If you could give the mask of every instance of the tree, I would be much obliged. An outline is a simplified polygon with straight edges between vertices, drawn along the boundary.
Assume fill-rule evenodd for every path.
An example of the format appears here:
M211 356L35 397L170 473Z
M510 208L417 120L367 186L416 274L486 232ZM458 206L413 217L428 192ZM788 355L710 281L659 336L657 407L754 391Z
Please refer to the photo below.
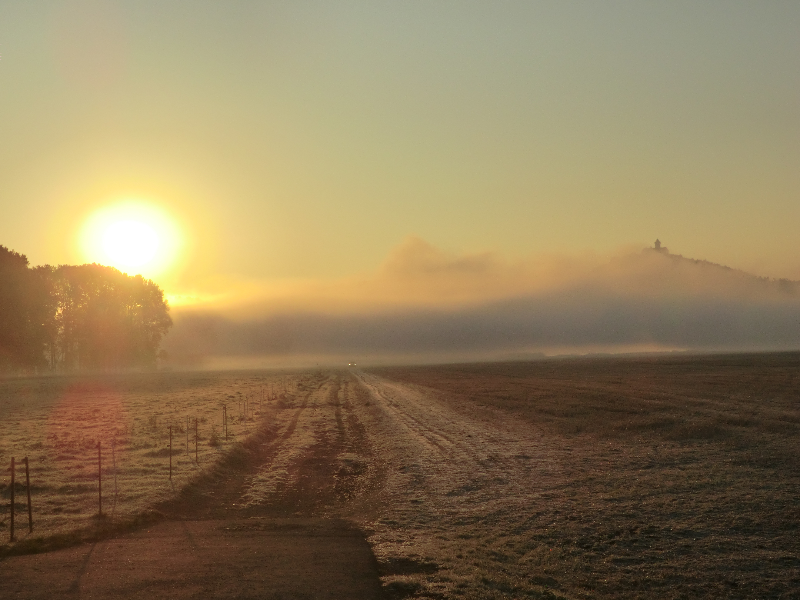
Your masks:
M94 368L103 369L137 366L154 366L160 341L172 323L162 291L155 283L139 275L129 276L113 268L95 264L76 266L61 266L54 271L55 293L58 298L56 316L59 352L62 364L68 369Z
M46 333L45 323L47 319L47 287L41 277L28 267L27 257L0 245L0 369L33 369L45 366L45 361L42 350Z
M129 276L113 268L96 264L51 266L46 265L31 269L25 256L0 246L0 370L35 369L48 366L52 369L108 369L155 366L159 344L172 323L162 290L153 282L139 275Z

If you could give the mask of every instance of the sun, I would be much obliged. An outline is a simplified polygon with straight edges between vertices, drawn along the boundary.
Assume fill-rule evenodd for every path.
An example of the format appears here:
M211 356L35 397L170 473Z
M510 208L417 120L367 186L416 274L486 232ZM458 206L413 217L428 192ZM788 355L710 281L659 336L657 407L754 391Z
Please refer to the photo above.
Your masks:
M133 268L141 267L151 262L156 256L160 244L157 233L147 224L130 220L125 220L112 223L108 226L103 234L102 244L105 254L115 264Z
M176 259L181 245L181 237L174 222L162 208L146 203L132 200L112 204L95 211L87 220L80 234L80 243L85 260L115 267L125 272L151 277L165 271Z

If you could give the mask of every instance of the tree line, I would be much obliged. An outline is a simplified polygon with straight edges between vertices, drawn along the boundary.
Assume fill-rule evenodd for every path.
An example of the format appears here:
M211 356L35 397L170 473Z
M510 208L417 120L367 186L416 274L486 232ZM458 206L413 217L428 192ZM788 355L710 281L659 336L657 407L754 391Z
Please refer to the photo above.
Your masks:
M130 276L114 268L95 264L30 267L26 256L0 245L0 371L67 371L91 369L106 370L133 367L155 367L159 344L172 323L163 292L154 282L139 275Z

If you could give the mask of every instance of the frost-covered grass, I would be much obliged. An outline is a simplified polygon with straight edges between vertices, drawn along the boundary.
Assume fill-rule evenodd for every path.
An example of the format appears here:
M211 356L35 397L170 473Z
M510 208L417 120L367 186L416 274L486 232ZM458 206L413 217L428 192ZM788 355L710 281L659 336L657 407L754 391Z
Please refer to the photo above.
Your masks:
M373 400L383 408L382 456L395 458L387 482L387 507L371 538L380 560L387 564L386 581L416 592L473 598L565 597L666 598L699 597L793 597L800 585L800 360L799 354L745 356L553 360L532 363L381 369L365 376Z
M270 402L260 404L263 390L265 400L273 390L282 392L286 374L263 372L199 373L148 373L93 376L67 376L0 380L0 543L8 542L9 524L10 475L8 469L12 455L17 461L16 494L16 536L18 540L68 533L92 525L98 513L98 440L101 444L103 476L103 512L107 520L130 518L166 499L214 462L234 443L243 439L255 426ZM28 532L22 457L29 456L34 526L32 537ZM224 436L222 404L228 405L228 441ZM172 480L169 479L169 426L172 430ZM244 420L244 400L248 399L248 420ZM197 460L195 450L195 419L197 419Z
M377 559L387 597L500 598L573 598L794 597L800 581L800 358L799 354L720 357L680 357L566 360L295 374L287 397L264 405L261 433L227 455L245 457L233 478L186 486L221 509L208 514L352 519L362 527ZM162 501L215 461L234 444L223 440L220 405L227 401L232 437L240 442L257 422L239 422L239 398L257 395L282 375L256 372L131 375L89 379L53 378L0 381L0 462L28 454L32 461L36 535L74 530L92 522L96 509L96 440L116 441L118 497L112 510L113 470L104 449L106 510L123 519ZM185 451L185 414L201 419L200 466ZM176 427L173 488L167 480L166 425ZM8 473L0 483L0 518L7 518ZM211 426L216 424L221 446L210 445ZM17 507L22 517L25 491L19 486ZM25 537L23 517L18 532Z

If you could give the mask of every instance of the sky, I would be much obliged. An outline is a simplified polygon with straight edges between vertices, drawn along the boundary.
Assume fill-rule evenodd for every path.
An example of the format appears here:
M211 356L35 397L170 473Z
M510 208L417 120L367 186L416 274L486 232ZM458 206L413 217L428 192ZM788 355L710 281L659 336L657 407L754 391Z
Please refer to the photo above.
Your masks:
M116 223L145 222L160 241L149 264L125 264L158 282L170 299L179 339L181 314L223 323L289 322L293 319L327 318L345 319L344 330L393 327L391 318L425 329L425 311L460 319L473 354L603 346L610 341L599 334L579 339L531 333L523 344L488 343L486 330L467 324L510 315L523 297L527 310L570 289L609 289L590 278L609 273L659 238L675 253L732 267L761 277L800 279L797 233L800 211L800 4L793 2L330 2L0 1L0 243L27 255L33 265L112 261L122 250L110 247L135 229L108 229ZM775 340L765 329L732 342L713 334L702 342L664 334L648 316L648 334L613 338L618 347L794 347L800 338ZM697 301L696 275L681 275L664 294ZM643 267L637 262L623 279L629 287L614 302L648 294L632 279ZM391 335L377 344L348 345L341 353L391 352ZM303 353L338 352L336 342L307 343ZM420 356L430 346L405 342L404 356ZM257 352L260 345L232 344L238 355ZM748 294L735 297L742 311L756 306ZM588 293L580 318L596 311ZM458 354L455 342L434 349ZM732 287L714 296L729 302ZM794 329L795 314L779 312Z

